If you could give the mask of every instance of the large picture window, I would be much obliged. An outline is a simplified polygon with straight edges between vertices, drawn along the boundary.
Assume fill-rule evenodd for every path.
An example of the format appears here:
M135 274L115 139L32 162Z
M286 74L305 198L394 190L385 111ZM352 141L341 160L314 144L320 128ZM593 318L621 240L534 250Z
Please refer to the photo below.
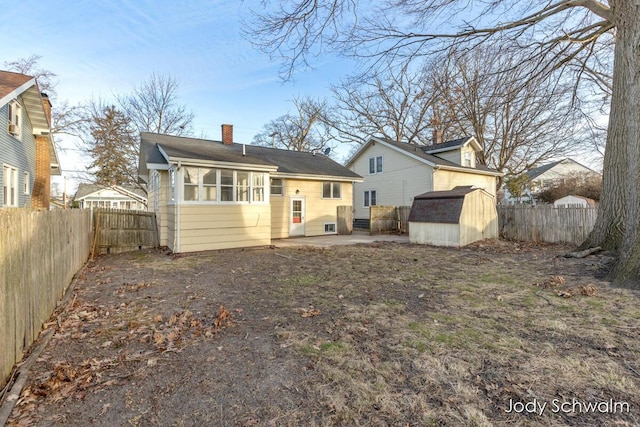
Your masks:
M328 199L341 199L341 183L337 182L323 182L323 198Z
M183 167L183 200L188 203L195 202L227 202L250 203L263 203L267 201L267 194L265 190L265 185L267 174L261 172L239 171L224 169L201 168L195 167Z

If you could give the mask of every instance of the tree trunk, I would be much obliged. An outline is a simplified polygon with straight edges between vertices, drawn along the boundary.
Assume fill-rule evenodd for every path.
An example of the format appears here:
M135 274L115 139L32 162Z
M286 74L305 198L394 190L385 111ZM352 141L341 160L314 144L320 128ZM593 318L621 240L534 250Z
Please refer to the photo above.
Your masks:
M619 256L610 278L615 285L636 288L640 288L640 199L639 195L640 187L640 2L625 0L615 1L611 0L611 4L616 31L612 101L604 163L603 189L598 218L593 231L583 246L601 246L606 249L619 251Z

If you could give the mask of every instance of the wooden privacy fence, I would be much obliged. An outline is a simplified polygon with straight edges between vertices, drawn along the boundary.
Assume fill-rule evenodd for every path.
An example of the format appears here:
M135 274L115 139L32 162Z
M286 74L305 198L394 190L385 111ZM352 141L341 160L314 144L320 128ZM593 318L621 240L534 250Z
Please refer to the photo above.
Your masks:
M397 232L404 233L408 232L408 219L411 207L409 206L370 206L370 234L372 235Z
M554 243L563 242L579 245L585 240L593 228L597 215L597 207L570 207L536 206L498 205L498 212L500 236L506 239L525 241L545 242Z
M147 248L159 247L159 238L155 213L151 212L126 210L98 209L94 211L94 224L95 232L92 250L92 254L117 253Z
M0 209L0 389L4 386L15 363L21 360L24 352L38 336L44 322L48 319L71 282L74 275L85 263L90 252L92 237L90 212L86 210L67 210L41 211L26 209Z
M353 207L349 205L350 206L337 206L337 234L342 235L348 235L352 234L353 226Z

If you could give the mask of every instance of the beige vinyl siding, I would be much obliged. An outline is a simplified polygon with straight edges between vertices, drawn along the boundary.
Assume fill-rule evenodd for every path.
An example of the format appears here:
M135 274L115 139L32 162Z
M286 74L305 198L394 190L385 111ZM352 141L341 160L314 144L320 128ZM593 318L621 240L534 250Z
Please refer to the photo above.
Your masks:
M209 205L180 205L180 238L178 252L188 252L234 248L269 245L271 244L271 212L269 204L213 204Z
M475 191L468 194L465 198L460 220L460 246L464 246L470 243L488 238L498 238L498 218L495 197L481 191Z
M160 243L161 246L168 246L169 236L169 230L168 211L173 209L175 207L167 205L167 199L168 171L158 171L160 174L160 182L158 206L158 210L156 214L159 231ZM154 209L154 202L149 198L148 206L150 211ZM151 194L149 194L150 198Z
M434 155L440 158L454 163L458 165L462 165L462 155L460 151L461 150L456 149L456 150L447 151L434 153L433 155Z
M460 224L431 223L415 222L409 222L409 228L410 242L416 244L424 244L440 246L451 246L455 247L459 246L460 232Z
M168 248L173 251L176 251L176 205L167 205L166 208L166 215L162 215L165 219L162 221L164 222L167 234L166 235L166 243Z
M435 183L433 191L445 191L450 190L457 186L465 186L472 185L478 188L482 188L490 194L495 197L496 193L496 176L482 175L471 173L438 169L436 170L434 179Z
M337 206L352 205L353 195L353 186L351 182L341 182L341 197L337 199L323 199L323 181L294 179L284 179L284 196L271 196L271 204L272 238L287 238L289 234L289 224L291 197L301 197L305 199L305 236L324 235L324 223L337 223Z
M365 178L363 182L354 184L354 218L361 219L369 218L369 208L364 206L364 191L376 190L377 205L410 206L414 196L433 190L432 185L432 168L421 161L411 158L407 154L398 152L378 143L374 143L366 148L358 157L351 166L351 170ZM369 174L369 158L383 155L383 173Z

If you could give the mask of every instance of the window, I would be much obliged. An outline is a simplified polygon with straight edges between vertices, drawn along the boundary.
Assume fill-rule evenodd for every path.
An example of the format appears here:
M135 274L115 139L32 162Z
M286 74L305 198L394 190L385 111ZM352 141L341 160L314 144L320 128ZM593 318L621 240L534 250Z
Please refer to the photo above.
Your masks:
M267 194L265 190L266 174L257 172L191 167L183 167L183 201L188 202L267 202Z
M265 202L265 191L264 187L265 183L265 175L260 173L253 173L252 176L252 201L257 202Z
M221 193L221 201L233 201L233 170L221 170L221 177L220 181Z
M29 195L30 193L30 176L29 172L24 172L23 190L23 194L25 195Z
M236 201L241 202L249 202L249 172L243 172L239 171L235 173L237 174Z
M168 173L169 177L168 188L167 186L168 192L168 199L171 203L175 202L175 180L176 170L173 168L171 168Z
M335 234L337 233L336 228L336 223L325 223L324 226L324 234Z
M383 157L381 156L376 156L378 157L373 157L369 158L369 174L382 173L383 171Z
M2 177L3 187L3 206L7 206L18 207L18 172L16 168L7 165L3 165L3 173Z
M21 132L21 127L20 129L21 121L21 106L17 101L13 101L8 104L9 123L8 128L8 132L16 138L20 138Z
M368 191L364 191L364 207L368 207L377 205L377 191L375 190L366 190Z
M464 155L465 163L464 161L464 166L469 167L471 167L472 166L471 161L471 153L469 152L465 152Z
M194 167L185 167L183 175L184 177L183 184L184 182L184 189L183 196L185 201L199 201L199 169Z
M270 183L270 191L271 195L277 195L281 196L284 195L284 186L283 179L279 178L271 178Z
M323 198L328 199L341 199L341 184L338 182L323 182Z

